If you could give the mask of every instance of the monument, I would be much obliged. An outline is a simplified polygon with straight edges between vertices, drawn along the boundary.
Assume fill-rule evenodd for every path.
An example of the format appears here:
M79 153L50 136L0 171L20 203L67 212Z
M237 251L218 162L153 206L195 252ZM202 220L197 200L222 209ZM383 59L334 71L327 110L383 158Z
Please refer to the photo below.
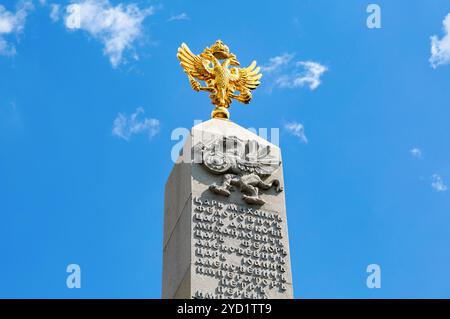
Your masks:
M293 298L293 291L284 193L283 168L280 149L266 140L230 121L229 107L232 99L248 104L252 98L251 92L260 84L261 75L255 61L245 68L238 68L239 63L235 55L230 52L228 47L219 40L197 56L183 43L177 55L193 89L209 92L214 109L210 120L194 126L168 179L165 190L163 255L163 280L162 297L182 299L193 298L229 298L238 299ZM204 81L206 86L202 86L197 80Z

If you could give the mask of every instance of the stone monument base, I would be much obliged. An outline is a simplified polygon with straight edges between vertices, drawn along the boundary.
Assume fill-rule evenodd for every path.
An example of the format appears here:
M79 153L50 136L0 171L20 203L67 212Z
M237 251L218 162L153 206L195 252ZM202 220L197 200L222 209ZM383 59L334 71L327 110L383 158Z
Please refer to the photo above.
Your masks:
M163 298L237 298L253 299L276 298L293 298L293 293L285 203L283 174L280 149L262 138L228 120L212 119L194 127L167 181L165 192L163 254Z

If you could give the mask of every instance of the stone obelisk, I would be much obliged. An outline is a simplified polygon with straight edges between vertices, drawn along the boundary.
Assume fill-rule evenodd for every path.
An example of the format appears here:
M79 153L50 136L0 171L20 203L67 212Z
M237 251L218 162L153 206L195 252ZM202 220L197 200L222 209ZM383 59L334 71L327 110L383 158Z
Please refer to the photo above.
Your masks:
M230 121L227 109L231 98L247 104L251 98L250 90L256 88L261 75L253 63L247 68L233 70L227 73L217 69L217 59L226 60L218 67L227 68L229 64L238 66L236 58L221 41L217 41L211 48L207 48L201 55L194 55L184 43L179 50L178 57L189 78L192 88L197 91L202 90L212 92L210 96L216 106L210 120L194 126L168 179L165 190L162 298L231 298L236 299L293 298L293 292L286 213L283 168L280 149L266 140ZM222 76L230 76L226 79L230 90L221 92ZM208 86L202 88L194 77L205 81ZM232 90L240 91L240 95L234 95Z

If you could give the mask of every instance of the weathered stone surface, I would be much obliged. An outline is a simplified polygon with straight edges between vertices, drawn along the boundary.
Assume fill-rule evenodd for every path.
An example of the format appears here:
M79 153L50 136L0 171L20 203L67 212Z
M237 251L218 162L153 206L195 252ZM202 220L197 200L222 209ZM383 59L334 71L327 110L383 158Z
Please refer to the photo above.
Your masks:
M165 199L163 275L162 298L292 298L293 294L285 204L283 175L280 148L232 122L218 119L212 119L194 127L181 155L166 184ZM233 142L222 149L216 145L227 144L227 140Z

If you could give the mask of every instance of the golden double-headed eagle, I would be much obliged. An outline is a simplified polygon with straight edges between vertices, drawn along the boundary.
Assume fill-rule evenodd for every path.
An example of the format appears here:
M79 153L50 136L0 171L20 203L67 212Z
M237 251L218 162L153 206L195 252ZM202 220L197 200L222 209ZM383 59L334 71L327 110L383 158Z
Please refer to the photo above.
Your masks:
M222 41L218 40L210 47L206 47L203 52L198 55L193 54L184 42L179 49L177 56L181 65L188 77L192 88L196 91L206 91L210 93L211 103L216 106L212 113L212 118L216 118L229 119L229 114L228 109L233 99L248 104L252 98L251 90L255 90L260 83L261 73L259 73L260 68L256 66L256 61L253 61L247 68L228 67L240 65L236 57ZM196 80L204 81L206 86L203 86Z

